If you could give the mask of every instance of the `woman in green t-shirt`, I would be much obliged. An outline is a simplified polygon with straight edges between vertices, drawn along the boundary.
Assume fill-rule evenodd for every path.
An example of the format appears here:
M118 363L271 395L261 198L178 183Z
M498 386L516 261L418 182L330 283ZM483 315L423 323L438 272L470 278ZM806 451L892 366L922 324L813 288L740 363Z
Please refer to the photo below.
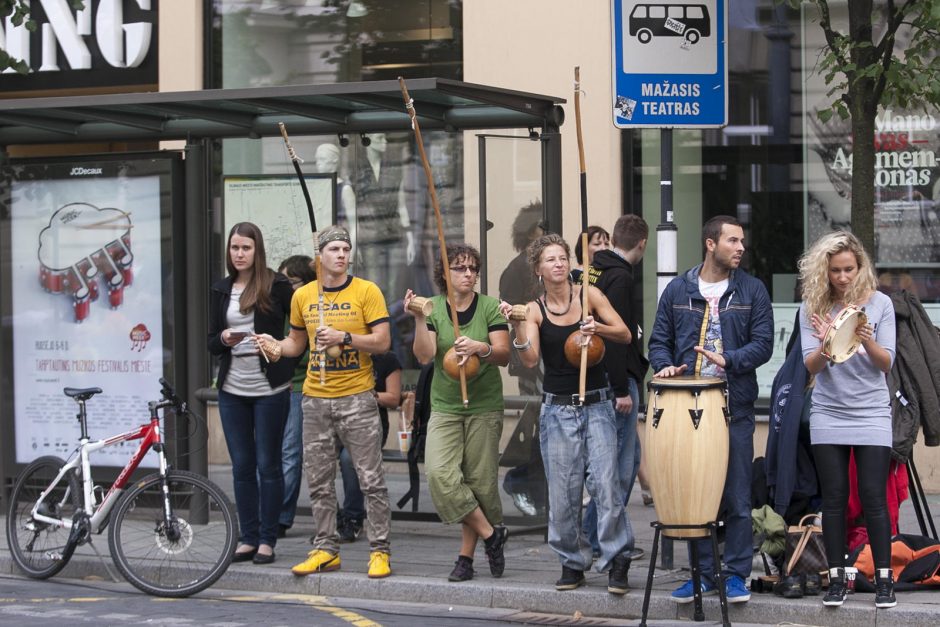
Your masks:
M505 566L504 547L509 532L502 524L502 508L498 490L498 449L502 428L504 404L499 366L507 366L509 357L509 338L507 321L500 312L498 300L474 291L479 275L481 262L479 252L467 243L447 246L449 271L460 334L456 341L450 310L444 295L433 297L434 310L429 316L411 311L409 305L416 295L409 289L404 298L405 311L416 318L414 354L422 364L435 360L431 388L431 412L426 443L425 466L431 497L442 521L447 524L462 523L462 543L455 567L449 577L449 581L465 581L473 578L473 558L478 538L484 538L485 551L492 576L501 577ZM475 356L481 361L478 373L467 380L468 405L464 407L459 381L446 373L443 367L444 356L452 347L462 363ZM447 293L443 265L439 260L435 269L435 280L441 292Z

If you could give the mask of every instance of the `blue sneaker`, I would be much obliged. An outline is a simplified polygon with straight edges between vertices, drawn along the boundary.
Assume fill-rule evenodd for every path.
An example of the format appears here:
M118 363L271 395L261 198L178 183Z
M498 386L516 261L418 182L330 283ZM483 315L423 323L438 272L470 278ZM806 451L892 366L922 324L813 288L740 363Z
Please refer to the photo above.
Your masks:
M740 603L747 602L751 597L750 593L743 579L734 575L727 575L725 579L726 596L728 603Z
M693 583L690 578L687 582L672 592L671 597L676 603L683 604L689 603L694 600ZM702 577L701 586L702 596L712 595L717 593L717 588L711 583L706 582Z

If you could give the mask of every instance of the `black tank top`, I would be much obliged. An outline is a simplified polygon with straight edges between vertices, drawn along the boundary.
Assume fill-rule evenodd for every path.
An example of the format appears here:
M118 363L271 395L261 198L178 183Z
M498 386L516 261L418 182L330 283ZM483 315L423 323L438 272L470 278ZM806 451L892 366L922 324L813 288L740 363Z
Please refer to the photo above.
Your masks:
M543 387L544 391L556 395L578 394L580 368L569 363L564 354L564 344L571 333L579 329L579 322L564 326L556 325L549 320L547 312L541 301L536 300L542 314L542 322L539 328L540 346L545 367ZM603 389L607 387L605 367L601 363L587 369L586 390Z

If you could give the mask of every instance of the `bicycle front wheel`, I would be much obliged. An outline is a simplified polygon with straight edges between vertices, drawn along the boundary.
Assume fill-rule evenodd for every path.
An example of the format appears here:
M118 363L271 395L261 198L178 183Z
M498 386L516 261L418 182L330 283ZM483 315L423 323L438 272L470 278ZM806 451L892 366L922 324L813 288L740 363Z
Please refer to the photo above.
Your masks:
M236 525L233 505L218 486L206 478L190 472L176 470L167 472L168 491L166 496L171 514L168 520L164 508L163 480L159 474L149 475L133 485L115 507L109 531L109 547L116 565L122 574L132 585L149 594L168 597L185 597L209 587L223 575L231 562L236 544Z
M49 578L64 569L75 547L69 545L70 529L65 525L81 507L81 490L77 474L73 469L52 487L53 481L66 461L54 456L45 456L37 459L27 466L16 480L9 500L6 523L7 541L13 559L28 577L40 579ZM36 521L31 513L38 502L37 512L58 522ZM51 486L51 490L40 503L40 495Z

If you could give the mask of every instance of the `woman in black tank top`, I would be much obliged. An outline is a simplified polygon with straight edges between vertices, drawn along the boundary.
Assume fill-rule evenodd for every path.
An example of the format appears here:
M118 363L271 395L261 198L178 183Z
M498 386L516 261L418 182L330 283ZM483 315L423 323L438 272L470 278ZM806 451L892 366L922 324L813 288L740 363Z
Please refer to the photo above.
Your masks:
M549 492L549 543L562 562L562 576L555 584L557 590L572 590L584 583L584 573L592 564L591 546L581 530L580 513L585 477L589 477L586 488L598 507L598 531L602 555L594 564L598 572L609 572L608 592L624 595L633 541L616 472L617 433L613 405L602 363L588 369L583 403L579 397L579 367L571 365L564 356L564 345L569 335L580 330L584 337L596 334L613 342L628 343L632 338L628 328L600 290L587 285L591 309L598 317L587 316L583 322L579 288L569 282L570 248L558 234L547 234L534 241L527 250L530 266L544 289L542 296L529 304L529 315L526 321L510 321L515 331L514 347L525 367L535 367L541 357L545 367L544 390L539 435ZM508 319L512 305L502 302L501 309Z

